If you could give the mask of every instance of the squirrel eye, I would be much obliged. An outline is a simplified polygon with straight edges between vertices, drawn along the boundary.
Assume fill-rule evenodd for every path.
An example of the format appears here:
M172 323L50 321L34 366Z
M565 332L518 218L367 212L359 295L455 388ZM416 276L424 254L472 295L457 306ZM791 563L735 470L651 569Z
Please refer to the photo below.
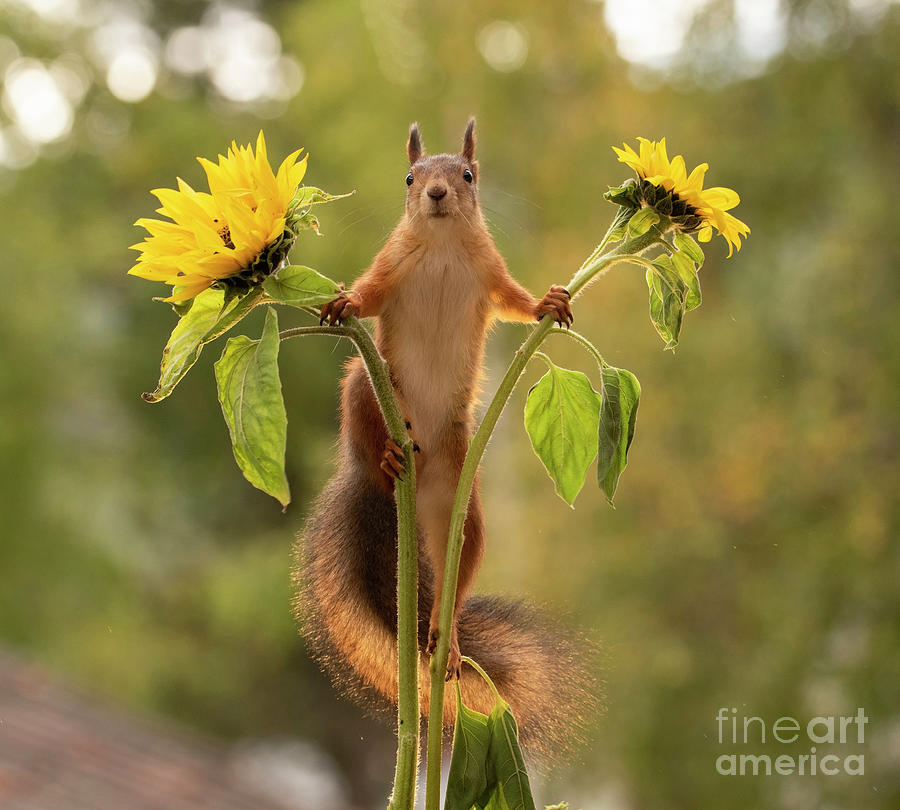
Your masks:
M469 169L465 169L463 173L463 179L468 183L472 183L474 178L472 173Z
M411 186L413 182L414 178L412 173L409 173L406 178L406 182L407 186Z

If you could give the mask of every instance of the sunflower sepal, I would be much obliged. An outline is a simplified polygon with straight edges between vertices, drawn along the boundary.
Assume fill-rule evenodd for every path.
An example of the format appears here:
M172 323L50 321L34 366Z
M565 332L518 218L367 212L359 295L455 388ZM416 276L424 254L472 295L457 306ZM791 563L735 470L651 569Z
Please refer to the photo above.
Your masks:
M636 211L629 220L627 226L627 233L633 237L640 236L646 233L654 226L659 225L662 233L665 229L665 223L662 222L662 218L656 210L650 207L645 207Z
M171 306L172 310L180 317L183 317L190 309L193 303L193 298L182 301L171 301L164 297L153 297L152 300L156 302L167 303ZM175 287L172 291L174 295L183 290L184 288Z
M318 217L312 213L308 207L294 212L287 221L287 227L297 235L304 230L312 230L318 236L322 236Z
M641 199L639 194L638 183L632 178L628 178L622 185L615 187L610 186L604 196L608 201L626 208L636 209L641 206Z
M665 190L658 187L649 181L645 179L640 182L640 193L642 201L649 207L655 207L658 197L666 193Z
M327 203L354 195L356 190L341 194L334 195L316 187L304 185L298 188L289 206L289 210L293 210L319 204Z

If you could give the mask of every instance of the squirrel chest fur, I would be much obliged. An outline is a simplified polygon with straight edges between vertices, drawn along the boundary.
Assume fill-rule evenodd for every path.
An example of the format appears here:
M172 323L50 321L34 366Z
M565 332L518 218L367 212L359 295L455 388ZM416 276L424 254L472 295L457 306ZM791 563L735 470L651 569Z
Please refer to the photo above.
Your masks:
M561 324L572 320L568 291L553 286L540 301L513 279L492 240L478 203L474 124L469 121L460 154L425 155L417 125L411 127L407 150L409 165L405 213L387 241L356 283L322 308L322 320L335 324L347 316L376 317L376 344L388 364L396 395L416 445L417 520L420 540L420 640L424 665L437 643L445 555L454 496L473 427L473 411L488 329L494 319L532 322L548 315ZM326 665L368 696L370 689L396 700L396 514L393 499L393 480L404 472L405 458L388 433L364 366L357 357L349 361L342 385L340 454L337 475L328 483L301 537L299 575L301 582L300 609L310 646ZM484 527L477 481L468 504L450 644L448 677L459 677L469 705L488 712L494 699L479 677L460 671L462 651L479 661L514 708L526 737L562 740L566 735L560 704L570 692L573 705L581 682L573 675L574 645L522 604L469 596L485 549ZM452 720L455 704L448 698L444 714Z
M395 295L385 305L379 319L379 348L388 361L395 384L417 441L424 448L454 423L468 425L475 391L481 371L487 322L490 314L490 300L483 278L483 270L473 262L467 244L445 239L433 245L420 248L407 259L409 267L402 268Z

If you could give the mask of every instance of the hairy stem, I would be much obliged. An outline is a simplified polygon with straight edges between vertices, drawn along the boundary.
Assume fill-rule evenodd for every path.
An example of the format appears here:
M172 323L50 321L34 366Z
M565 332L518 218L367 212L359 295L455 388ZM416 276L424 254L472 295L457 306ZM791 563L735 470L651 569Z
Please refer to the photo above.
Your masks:
M602 356L589 340L574 330L566 329L555 330L550 334L559 335L563 335L581 344L595 359L601 368L607 367L608 365Z
M555 322L545 317L531 332L515 354L471 441L460 475L453 506L447 546L437 648L430 662L431 685L427 745L426 810L439 810L445 680L444 675L448 663L450 632L456 596L459 566L463 542L463 529L476 473L493 430L528 362L552 329ZM608 237L576 273L566 287L573 299L592 281L616 263L628 260L657 243L662 237L661 223L640 236L626 241L606 253L600 253Z
M379 354L370 334L355 317L349 317L339 326L311 326L288 329L279 333L282 339L304 335L322 334L348 338L353 341L366 367L391 438L403 449L406 462L406 474L394 483L398 522L398 692L397 759L390 810L413 810L417 779L419 744L419 711L417 613L418 568L415 493L415 465L412 442L406 430L405 421L395 397L386 361Z

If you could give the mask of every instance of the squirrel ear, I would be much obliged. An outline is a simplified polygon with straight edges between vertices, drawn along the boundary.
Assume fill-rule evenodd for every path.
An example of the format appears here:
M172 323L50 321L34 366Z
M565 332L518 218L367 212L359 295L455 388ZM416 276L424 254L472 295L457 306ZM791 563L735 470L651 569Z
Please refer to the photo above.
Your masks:
M475 118L471 117L468 122L465 132L463 142L462 156L470 163L474 160L476 140L474 134L475 122Z
M413 123L410 127L409 139L407 145L407 153L410 166L416 163L423 155L424 151L417 123Z

